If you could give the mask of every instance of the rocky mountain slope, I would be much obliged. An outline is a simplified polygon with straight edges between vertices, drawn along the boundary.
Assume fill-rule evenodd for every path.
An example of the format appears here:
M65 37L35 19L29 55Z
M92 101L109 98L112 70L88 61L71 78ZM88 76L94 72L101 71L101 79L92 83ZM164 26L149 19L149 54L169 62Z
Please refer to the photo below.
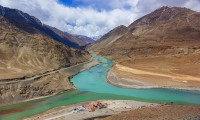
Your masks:
M200 17L200 13L184 8L180 8L174 7L173 8L167 7L163 7L137 20L130 25L126 29L125 25L123 28L120 26L111 31L105 35L93 45L90 49L105 55L122 55L126 55L131 52L137 54L141 56L157 54L158 55L162 53L153 53L155 52L165 52L159 50L164 49L170 49L170 47L185 47L199 45L200 33L199 35L200 29L200 23L199 21ZM106 44L103 44L105 41L113 43L103 47L105 50L99 50L99 46L104 46ZM142 50L146 47L146 51ZM113 51L114 53L109 53ZM152 50L155 49L155 51ZM171 54L171 52L168 53Z
M105 49L110 46L118 39L128 31L127 27L122 25L120 26L119 26L109 32L103 36L93 44L91 44L88 48L89 52L90 50L93 51L91 50L100 51L104 49Z
M167 75L166 77L160 76L136 74L132 73L127 76L135 76L132 78L145 80L144 79L149 81L149 77L155 80L160 79L168 80L183 81L188 83L190 79L196 81L200 78L199 70L200 64L199 60L200 58L200 13L190 10L186 8L172 7L162 7L149 14L137 20L130 25L124 30L120 27L116 28L105 35L98 41L89 48L90 52L94 52L113 59L118 63L122 65L127 66L131 68L158 73L163 73ZM115 68L117 71L122 73L119 68ZM184 77L188 79L183 80L180 76ZM155 84L155 81L152 83ZM169 83L164 84L168 85ZM122 32L118 32L122 30ZM168 77L173 76L175 77ZM198 77L194 78L191 77Z
M58 29L47 25L42 25L44 26L52 31L59 36L64 40L66 40L64 41L68 40L73 43L74 41L77 45L76 46L72 46L72 47L80 49L85 49L83 48L87 45L96 42L91 38L86 36L80 35L76 35L70 34L66 32L64 32ZM71 46L70 44L69 46Z
M11 103L19 101L26 100L43 96L53 95L59 92L74 88L68 80L68 75L57 72L50 74L44 74L52 71L59 70L59 69L76 65L87 61L90 59L90 55L85 51L80 50L71 48L65 45L60 43L48 36L44 34L34 34L40 31L32 27L31 27L22 20L22 21L17 28L16 25L15 16L18 20L18 16L8 14L13 12L4 11L6 12L1 13L0 20L0 104ZM8 20L6 16L12 16L13 21ZM34 79L28 79L32 77ZM38 75L42 76L36 77Z
M58 41L59 42L63 43L69 46L70 47L81 49L83 49L85 45L89 44L88 43L82 39L70 34L66 32L61 31L55 28L48 25L43 24L40 20L23 12L16 9L12 9L5 7L0 6L0 16L2 16L7 19L7 20L18 28L29 33L34 34L41 34L46 35Z
M47 36L42 35L38 34L32 34L22 31L16 27L6 19L4 17L0 17L0 25L0 41L0 51L1 69L3 69L1 72L2 76L0 75L0 79L8 79L15 78L18 76L31 76L31 74L35 74L38 73L52 69L74 65L78 63L82 62L86 60L84 55L88 56L88 53L84 51L79 50L70 48L60 43L59 43ZM13 70L13 75L9 73ZM16 77L14 73L17 73Z

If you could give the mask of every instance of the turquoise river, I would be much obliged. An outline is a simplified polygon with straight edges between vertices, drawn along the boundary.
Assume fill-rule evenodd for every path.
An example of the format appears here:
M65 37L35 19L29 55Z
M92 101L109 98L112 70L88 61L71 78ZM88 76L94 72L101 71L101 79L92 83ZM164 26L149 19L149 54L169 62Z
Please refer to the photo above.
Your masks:
M15 120L19 119L40 113L56 107L73 104L81 102L96 100L108 99L117 100L133 100L149 102L154 102L158 103L171 102L178 104L200 105L200 91L183 90L169 89L131 89L121 88L108 84L106 77L108 71L112 66L112 61L97 55L93 55L93 57L101 61L100 64L97 65L74 76L71 80L78 90L70 91L65 93L50 97L31 101L12 105L0 107L0 120Z

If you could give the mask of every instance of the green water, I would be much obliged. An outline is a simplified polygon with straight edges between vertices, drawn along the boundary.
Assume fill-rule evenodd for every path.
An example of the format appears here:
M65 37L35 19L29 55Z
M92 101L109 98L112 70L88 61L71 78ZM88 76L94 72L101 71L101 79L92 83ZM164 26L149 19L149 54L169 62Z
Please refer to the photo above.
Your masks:
M78 90L68 92L55 96L43 99L13 105L2 107L0 107L0 119L5 120L14 120L19 119L40 113L59 106L74 104L76 103L104 99L111 99L115 100L119 99L128 100L134 100L152 102L173 102L179 104L187 104L200 105L200 91L174 90L176 89L128 89L116 87L111 85L106 82L106 75L108 71L112 65L112 61L96 55L93 55L94 58L99 59L102 63L90 69L80 73L73 77L71 80L78 89Z
M106 80L106 75L109 69L112 65L112 61L102 57L94 55L93 57L94 57L101 60L103 63L97 66L83 72L77 75L73 78L71 79L74 84L79 90L88 91L99 93L109 93L118 95L131 96L142 99L149 100L162 101L171 102L175 102L193 104L200 104L200 91L189 91L185 90L165 89L130 89L120 88L107 83Z

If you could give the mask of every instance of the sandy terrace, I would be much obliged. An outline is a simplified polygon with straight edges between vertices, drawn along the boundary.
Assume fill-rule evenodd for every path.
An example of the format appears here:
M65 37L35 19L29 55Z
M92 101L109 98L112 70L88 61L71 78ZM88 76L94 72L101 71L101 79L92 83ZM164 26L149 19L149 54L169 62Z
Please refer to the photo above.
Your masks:
M108 82L114 85L122 87L135 88L151 88L166 87L170 88L189 89L200 89L200 77L193 76L189 75L182 74L169 72L163 72L162 70L158 71L149 70L141 69L130 67L123 65L119 64L115 64L111 69L108 74L107 76L108 80Z

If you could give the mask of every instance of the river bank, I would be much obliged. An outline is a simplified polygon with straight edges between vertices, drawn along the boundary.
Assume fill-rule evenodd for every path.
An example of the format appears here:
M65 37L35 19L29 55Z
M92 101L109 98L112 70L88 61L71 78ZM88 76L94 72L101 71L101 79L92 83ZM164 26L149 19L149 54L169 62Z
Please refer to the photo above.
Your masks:
M117 87L107 83L107 79L106 77L109 70L114 63L110 60L97 55L93 55L93 59L94 58L101 62L99 64L93 67L73 76L70 80L77 89L72 91L67 92L54 96L48 98L41 101L27 102L27 103L12 105L10 106L0 107L0 116L5 120L14 120L21 119L42 113L46 113L46 111L53 110L54 108L58 108L66 107L69 105L73 105L79 103L91 101L102 100L127 100L140 101L154 103L170 103L179 104L196 105L200 105L200 95L199 91L180 90L170 89L128 89ZM59 114L59 118L63 116L63 114ZM66 114L68 115L68 112L72 113L69 110ZM50 116L53 118L58 116ZM72 106L73 108L76 106ZM82 114L79 115L82 116ZM65 112L64 115L65 117ZM84 113L87 114L89 113ZM98 118L98 113L97 116ZM91 117L93 116L88 116Z
M57 119L55 120L71 119L78 120L95 118L104 117L120 113L126 111L128 111L136 109L140 109L146 107L151 107L158 106L159 104L143 102L134 101L126 100L102 100L98 101L104 104L108 104L106 108L98 109L92 112L88 112L90 111L86 109L86 110L75 112L73 112L74 108L88 104L89 102L74 104L76 105L64 106L52 109L43 113L27 118L23 119L24 120L50 120Z
M200 78L190 76L182 75L170 75L162 73L162 74L158 72L151 72L143 70L137 69L132 68L118 64L115 64L109 71L107 75L107 82L113 85L124 88L144 89L155 88L169 88L187 90L200 90Z
M4 84L2 83L0 86L7 89L13 87L18 88L22 91L19 93L16 92L19 90L16 90L15 94L10 97L5 97L9 95L9 93L1 95L0 100L1 101L0 106L5 106L7 105L21 103L29 101L41 99L56 95L57 94L67 91L73 90L77 88L73 85L73 84L69 79L75 75L98 64L100 63L95 59L91 59L90 61L82 63L69 67L60 69L53 71L47 72L47 73L32 77L32 78L25 79L14 81L7 82ZM3 82L4 82L5 81L0 81ZM64 83L66 84L61 84Z

